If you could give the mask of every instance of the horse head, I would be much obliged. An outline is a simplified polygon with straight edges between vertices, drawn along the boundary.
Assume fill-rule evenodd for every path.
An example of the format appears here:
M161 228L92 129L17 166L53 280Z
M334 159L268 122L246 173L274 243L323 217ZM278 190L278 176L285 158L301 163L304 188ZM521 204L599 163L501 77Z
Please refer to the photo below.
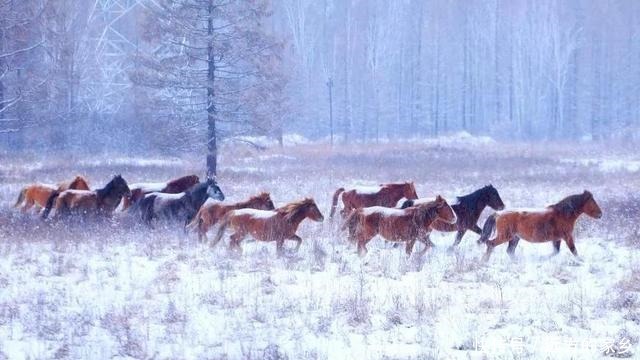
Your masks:
M491 208L497 211L504 210L505 206L498 192L492 184L485 186L485 191L486 195L487 203Z
M211 177L208 177L205 183L207 187L206 188L206 194L211 198L215 200L224 201L225 197L223 193L217 184L215 179Z
M404 184L403 191L403 195L406 199L411 200L416 199L418 198L414 182L408 182Z
M603 213L601 209L595 200L591 192L584 190L583 195L582 193L584 199L584 203L582 207L582 211L589 216L597 219L601 218Z

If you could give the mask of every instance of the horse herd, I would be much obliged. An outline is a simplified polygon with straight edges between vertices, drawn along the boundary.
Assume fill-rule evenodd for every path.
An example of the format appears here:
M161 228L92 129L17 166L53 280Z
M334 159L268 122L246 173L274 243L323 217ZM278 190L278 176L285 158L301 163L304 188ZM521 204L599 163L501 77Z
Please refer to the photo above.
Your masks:
M573 235L574 224L582 213L594 218L601 218L602 211L589 191L567 197L555 204L539 209L516 209L504 210L505 206L497 190L490 184L459 198L451 205L438 194L435 199L418 198L413 182L383 184L372 187L340 188L333 195L330 216L333 220L340 201L344 204L340 212L343 221L340 230L347 231L349 241L356 244L361 257L367 253L367 244L376 234L391 242L405 244L406 255L411 255L417 240L425 245L421 255L434 245L429 238L431 231L456 232L453 248L458 245L468 230L480 235L478 243L486 244L486 252L483 259L488 260L495 246L508 242L507 252L512 258L520 238L535 243L552 241L557 255L563 240L573 254L577 256ZM81 175L71 181L57 185L33 184L22 188L15 206L25 212L34 206L45 220L54 211L52 219L56 221L73 218L84 220L99 217L110 217L118 208L152 227L155 220L180 224L188 230L197 231L199 240L208 244L207 232L218 223L218 230L210 245L214 246L219 243L227 229L232 229L228 249L241 253L241 241L248 236L260 241L276 241L278 255L282 254L285 240L295 241L297 251L303 241L296 233L301 222L307 218L320 222L324 217L313 199L307 198L276 208L268 193L262 193L242 202L228 203L214 178L202 181L195 175L184 176L164 183L147 183L129 184L119 175L115 175L102 189L90 190L88 183ZM479 216L487 206L496 211L489 216L482 229L478 225Z

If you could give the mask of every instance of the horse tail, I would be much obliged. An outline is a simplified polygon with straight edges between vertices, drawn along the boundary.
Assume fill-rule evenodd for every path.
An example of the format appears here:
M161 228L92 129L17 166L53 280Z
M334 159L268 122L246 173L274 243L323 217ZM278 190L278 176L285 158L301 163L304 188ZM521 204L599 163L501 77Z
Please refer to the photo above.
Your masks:
M226 229L230 223L231 221L231 216L232 212L228 212L224 217L213 240L210 247L212 248L216 246L217 244L222 238Z
M60 195L60 191L56 190L54 190L51 194L47 200L47 202L42 214L42 219L46 219L48 216L54 204L54 203L59 196Z
M494 213L488 217L483 226L481 237L477 240L479 244L486 243L493 232L495 228L496 223L497 213Z
M199 210L193 219L186 225L186 229L189 231L193 231L197 228L201 227L203 221L202 217L201 210Z
M18 207L24 201L27 188L24 188L20 191L19 196L15 204L14 203L14 207Z
M344 192L345 190L344 188L340 188L338 189L337 189L333 196L332 201L332 203L330 213L330 218L333 218L336 210L340 194Z
M156 195L150 195L142 199L135 203L139 208L140 214L142 219L145 223L150 224L154 216L154 209L153 209L156 197Z
M348 229L348 237L349 241L354 242L355 240L355 235L358 224L361 220L362 214L358 209L352 209L345 220L341 228L342 232L343 231Z

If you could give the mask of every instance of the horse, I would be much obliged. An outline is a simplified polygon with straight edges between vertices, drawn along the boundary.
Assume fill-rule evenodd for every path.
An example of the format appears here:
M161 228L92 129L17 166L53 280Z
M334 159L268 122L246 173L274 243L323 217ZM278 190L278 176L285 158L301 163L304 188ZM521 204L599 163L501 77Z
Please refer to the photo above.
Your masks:
M173 194L155 192L148 194L141 200L137 204L144 222L150 225L153 219L159 219L169 221L180 220L185 226L191 221L198 211L208 198L221 201L224 200L224 195L214 179L209 178L204 182L198 183L186 191L181 193Z
M350 236L350 240L356 241L359 255L364 256L367 252L366 244L376 235L380 235L389 242L405 242L405 249L407 256L411 255L416 240L423 242L425 247L421 255L433 244L427 238L431 230L430 225L437 219L452 224L456 222L456 215L445 199L438 195L433 201L402 209L383 207L378 206L353 209L342 228L356 229Z
M467 195L457 197L457 202L451 205L457 217L457 222L452 224L439 220L434 221L431 226L433 230L444 232L458 231L451 248L459 245L465 233L469 230L481 235L482 231L477 224L479 218L483 210L488 206L497 211L503 210L505 206L497 190L490 184L479 189ZM406 208L420 203L421 199L415 200L407 200L402 203L401 208Z
M511 210L492 214L485 223L479 243L486 243L487 247L483 260L487 262L494 248L502 243L509 242L507 252L512 259L516 248L520 239L535 243L552 241L554 246L554 255L559 253L562 239L564 240L573 255L578 256L574 241L573 232L575 223L580 215L584 213L590 217L597 219L602 218L602 211L590 191L585 190L582 194L570 195L559 202L543 209L525 210ZM488 240L495 228L496 234L494 240Z
M55 193L59 194L61 192L69 189L86 190L90 190L87 180L78 174L72 181L59 183L57 186L45 184L33 184L25 187L21 190L18 198L14 206L15 207L22 205L21 212L27 212L32 206L36 205L36 209L39 211L40 209L45 208L50 197Z
M142 199L146 195L153 192L175 194L184 192L193 186L199 183L199 177L196 175L186 175L166 182L152 183L136 183L129 186L131 191L131 195L122 199L122 211L126 210L133 204Z
M410 199L416 199L418 198L413 181L404 183L398 183L382 184L377 187L361 187L348 190L344 188L338 188L333 195L330 216L331 220L335 213L340 195L342 194L343 209L341 213L343 217L351 213L351 209L376 206L390 207L394 207L399 200L403 198Z
M235 204L225 204L214 202L206 202L201 206L193 220L186 226L190 229L197 229L198 231L199 241L204 242L208 241L206 234L210 228L216 224L225 214L232 210L247 208L262 210L274 210L275 208L269 193L264 192L252 197L246 201L234 203Z
M103 188L94 191L86 190L66 190L58 194L53 194L49 199L42 215L42 219L46 219L53 207L55 210L55 218L59 218L74 213L82 215L100 215L109 216L113 212L120 202L122 197L130 193L127 183L120 175L116 175Z
M307 218L317 222L323 221L324 217L318 208L314 200L309 197L300 201L291 203L274 210L239 209L230 211L225 215L211 245L212 249L221 239L226 229L230 226L234 232L230 237L229 249L241 252L240 242L249 234L258 241L275 241L278 255L279 256L283 254L285 240L292 240L297 242L295 252L300 248L302 240L296 233L300 223Z

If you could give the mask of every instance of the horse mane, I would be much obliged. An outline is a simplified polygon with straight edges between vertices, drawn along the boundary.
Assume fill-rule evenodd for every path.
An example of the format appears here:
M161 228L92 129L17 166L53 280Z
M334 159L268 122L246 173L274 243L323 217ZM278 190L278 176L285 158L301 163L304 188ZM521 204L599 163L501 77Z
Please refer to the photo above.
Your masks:
M70 189L71 188L77 187L79 184L83 184L87 186L88 188L88 182L83 176L79 175L77 175L72 181L69 185Z
M106 195L110 193L115 185L116 176L114 176L104 187L96 190L98 197L102 198L106 196Z
M585 193L573 195L568 196L557 203L547 207L565 216L572 216L579 212L583 205L588 200L591 195L589 192L585 192Z
M457 200L461 203L465 203L476 200L479 197L483 194L489 189L490 185L488 185L476 190L469 194L461 196L456 196Z
M284 215L284 219L288 222L297 217L301 212L305 210L309 207L314 203L313 199L309 198L305 198L305 199L285 205L275 210L279 214Z
M187 175L168 181L165 186L174 186L178 184L180 185L184 183L187 183L191 181L195 182L195 184L199 184L199 177L196 175Z
M414 207L408 208L406 210L413 212L413 216L417 223L422 223L426 220L429 215L432 215L434 210L438 208L439 202L434 200L429 202L420 204Z

